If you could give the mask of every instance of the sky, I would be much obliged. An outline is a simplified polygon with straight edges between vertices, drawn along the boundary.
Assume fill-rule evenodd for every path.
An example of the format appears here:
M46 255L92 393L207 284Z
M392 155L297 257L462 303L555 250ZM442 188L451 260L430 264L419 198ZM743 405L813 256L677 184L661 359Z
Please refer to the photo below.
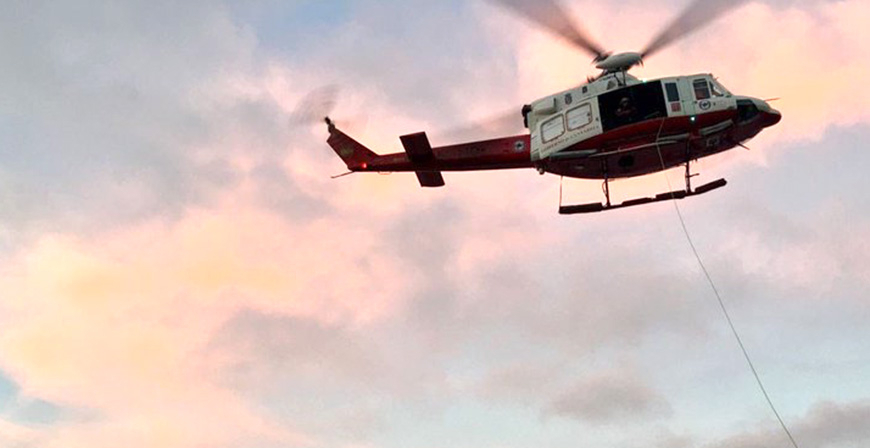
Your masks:
M423 191L412 174L357 175L331 180L345 168L326 144L326 127L292 119L306 94L327 85L340 88L334 117L343 129L380 153L400 151L399 135L425 130L433 135L575 86L594 73L587 56L482 0L429 2L421 0L69 1L5 1L0 4L0 374L0 447L151 447L450 448L476 447L766 448L790 446L757 386L688 245L672 204L662 203L590 216L558 216L559 179L530 170L445 174L446 188ZM688 227L776 406L801 447L864 448L870 439L870 182L864 168L870 166L870 90L861 85L870 75L870 5L864 0L754 0L650 59L634 73L641 78L711 72L734 93L772 99L784 118L747 145L698 163L699 183L725 177L729 187L679 203ZM687 3L678 0L566 1L572 17L608 49L638 50ZM615 200L665 191L668 178L661 174L612 183ZM565 181L566 200L586 203L600 198L599 182Z

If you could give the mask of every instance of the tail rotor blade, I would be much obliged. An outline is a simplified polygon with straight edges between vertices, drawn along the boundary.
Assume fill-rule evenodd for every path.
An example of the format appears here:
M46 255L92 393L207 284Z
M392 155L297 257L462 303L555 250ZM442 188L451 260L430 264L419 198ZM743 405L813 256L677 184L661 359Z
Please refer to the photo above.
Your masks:
M490 0L491 2L510 9L520 17L540 26L572 44L576 47L593 55L596 62L605 59L608 55L603 48L586 35L572 20L557 0Z
M332 112L336 105L339 90L336 85L328 85L316 89L308 93L298 104L291 115L291 123L298 124L310 124L322 121L327 116Z
M707 25L722 15L746 2L746 0L694 0L680 15L655 37L642 53L642 57L645 58L659 51L678 40Z

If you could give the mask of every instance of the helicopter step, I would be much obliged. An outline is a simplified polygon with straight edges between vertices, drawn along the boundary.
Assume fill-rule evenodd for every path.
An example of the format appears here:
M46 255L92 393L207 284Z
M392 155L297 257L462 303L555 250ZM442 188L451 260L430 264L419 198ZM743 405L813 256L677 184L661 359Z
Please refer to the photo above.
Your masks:
M560 205L559 212L562 215L584 214L601 212L608 210L624 208L640 205L684 198L704 194L723 187L727 185L726 179L720 179L701 186L693 190L680 190L658 194L654 197L639 198L625 201L618 205L614 205L599 203L594 203L564 206Z

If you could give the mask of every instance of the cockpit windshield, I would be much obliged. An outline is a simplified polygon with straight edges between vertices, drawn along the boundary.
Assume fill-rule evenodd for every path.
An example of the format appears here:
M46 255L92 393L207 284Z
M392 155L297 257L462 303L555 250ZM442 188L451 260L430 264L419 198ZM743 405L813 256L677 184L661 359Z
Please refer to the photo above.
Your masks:
M731 92L726 89L717 79L714 78L710 80L712 95L718 97L731 96Z

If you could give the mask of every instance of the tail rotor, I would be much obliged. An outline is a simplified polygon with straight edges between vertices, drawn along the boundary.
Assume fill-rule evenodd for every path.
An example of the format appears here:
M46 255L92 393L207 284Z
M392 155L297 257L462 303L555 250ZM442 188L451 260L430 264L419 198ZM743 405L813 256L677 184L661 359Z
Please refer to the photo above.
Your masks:
M303 97L291 114L290 119L291 125L310 125L318 122L332 113L336 107L339 90L336 85L326 85L313 90Z
M328 127L333 128L337 126L353 132L362 132L366 129L368 122L368 114L360 113L338 120L331 118L338 104L340 89L336 84L330 84L312 90L301 99L290 115L290 125L294 127L303 127L321 124L326 120Z

